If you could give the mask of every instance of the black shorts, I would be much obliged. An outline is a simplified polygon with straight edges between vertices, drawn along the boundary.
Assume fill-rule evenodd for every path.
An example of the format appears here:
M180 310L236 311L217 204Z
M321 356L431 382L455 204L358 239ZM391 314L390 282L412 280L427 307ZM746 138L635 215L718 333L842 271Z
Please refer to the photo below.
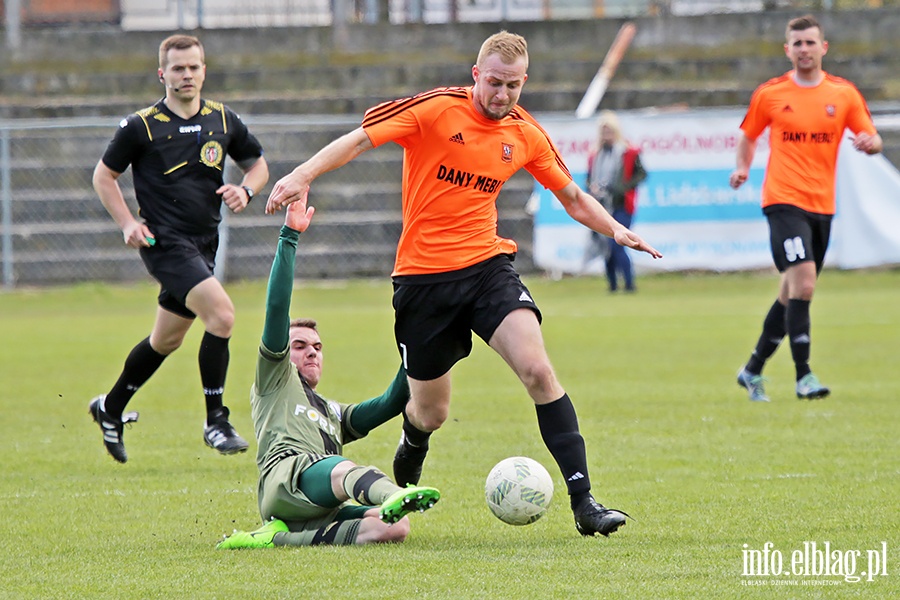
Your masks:
M188 292L201 282L213 276L219 240L218 233L202 235L188 235L157 227L150 227L156 239L155 245L148 248L141 248L140 255L148 271L160 284L158 299L159 306L185 318L193 319L197 316L185 306L185 300Z
M542 316L528 290L513 267L511 255L501 255L458 271L429 275L400 276L394 278L393 306L395 311L395 338L408 375L417 380L432 380L445 374L459 360L469 355L472 348L472 331L487 343L499 325L510 312L519 308L527 308L534 311L540 323Z
M769 222L771 250L775 264L779 272L783 272L789 267L803 262L814 261L817 273L821 271L828 246L833 215L812 213L790 205L770 205L763 210Z

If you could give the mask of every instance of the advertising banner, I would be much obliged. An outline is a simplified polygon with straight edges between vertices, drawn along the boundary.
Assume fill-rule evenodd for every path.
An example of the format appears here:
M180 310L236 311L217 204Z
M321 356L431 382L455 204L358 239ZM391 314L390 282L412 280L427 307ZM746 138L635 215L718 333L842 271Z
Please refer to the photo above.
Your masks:
M767 222L760 208L761 189L769 153L767 132L760 138L748 181L738 191L729 187L729 176L734 167L743 111L738 109L668 112L617 112L625 138L642 150L641 158L649 176L638 189L637 210L632 228L665 255L658 261L643 253L630 252L637 270L705 270L724 271L772 268ZM900 263L900 173L882 156L865 156L852 149L847 132L838 163L837 210L826 266L853 268ZM589 230L570 218L551 192L537 185L531 206L535 207L534 250L536 266L554 273L602 272L603 260L589 261ZM576 182L586 190L588 154L597 137L596 120L541 115L540 120L559 149Z

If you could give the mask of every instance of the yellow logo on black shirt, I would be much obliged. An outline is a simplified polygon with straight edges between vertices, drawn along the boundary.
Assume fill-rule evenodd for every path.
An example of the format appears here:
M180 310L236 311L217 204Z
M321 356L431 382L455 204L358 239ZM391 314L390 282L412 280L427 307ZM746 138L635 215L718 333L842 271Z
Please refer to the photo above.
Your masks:
M223 160L223 149L221 143L214 141L209 141L203 145L200 151L200 159L203 164L210 167L219 168Z

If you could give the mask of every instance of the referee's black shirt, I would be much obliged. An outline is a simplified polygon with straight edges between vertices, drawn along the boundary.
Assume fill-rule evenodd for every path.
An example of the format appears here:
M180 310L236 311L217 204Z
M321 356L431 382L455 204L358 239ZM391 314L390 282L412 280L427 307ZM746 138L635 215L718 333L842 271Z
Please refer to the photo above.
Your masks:
M113 171L121 173L132 165L134 185L141 216L152 230L155 224L187 234L214 234L221 219L220 213L221 197L214 192L222 185L225 154L239 163L262 156L262 147L237 114L222 103L201 99L201 110L187 121L175 114L161 101L123 119L101 161Z

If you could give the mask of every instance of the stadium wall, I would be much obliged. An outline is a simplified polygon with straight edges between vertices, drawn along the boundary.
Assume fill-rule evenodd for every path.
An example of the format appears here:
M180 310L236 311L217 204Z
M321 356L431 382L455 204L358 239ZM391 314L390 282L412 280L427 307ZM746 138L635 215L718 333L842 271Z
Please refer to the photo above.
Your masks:
M332 27L220 29L201 30L201 34L210 56L224 61L244 64L249 60L274 54L317 56L324 61L333 54L403 55L412 48L447 53L469 60L484 38L502 27L526 35L532 52L539 55L567 52L580 56L590 51L601 55L624 19L576 20L430 24L350 24L346 37L336 36ZM668 51L680 47L706 48L712 51L719 47L745 43L752 53L763 41L768 47L783 34L785 22L798 11L779 11L750 14L712 14L692 16L663 16L634 18L639 29L631 48ZM160 31L135 31L124 33L117 26L85 26L69 28L26 27L23 31L21 52L12 57L12 62L69 61L75 57L85 62L96 59L137 57L140 62L146 61L148 49L152 57L162 35ZM878 49L900 49L900 8L818 13L828 38L835 46L850 45L857 50L862 46Z

